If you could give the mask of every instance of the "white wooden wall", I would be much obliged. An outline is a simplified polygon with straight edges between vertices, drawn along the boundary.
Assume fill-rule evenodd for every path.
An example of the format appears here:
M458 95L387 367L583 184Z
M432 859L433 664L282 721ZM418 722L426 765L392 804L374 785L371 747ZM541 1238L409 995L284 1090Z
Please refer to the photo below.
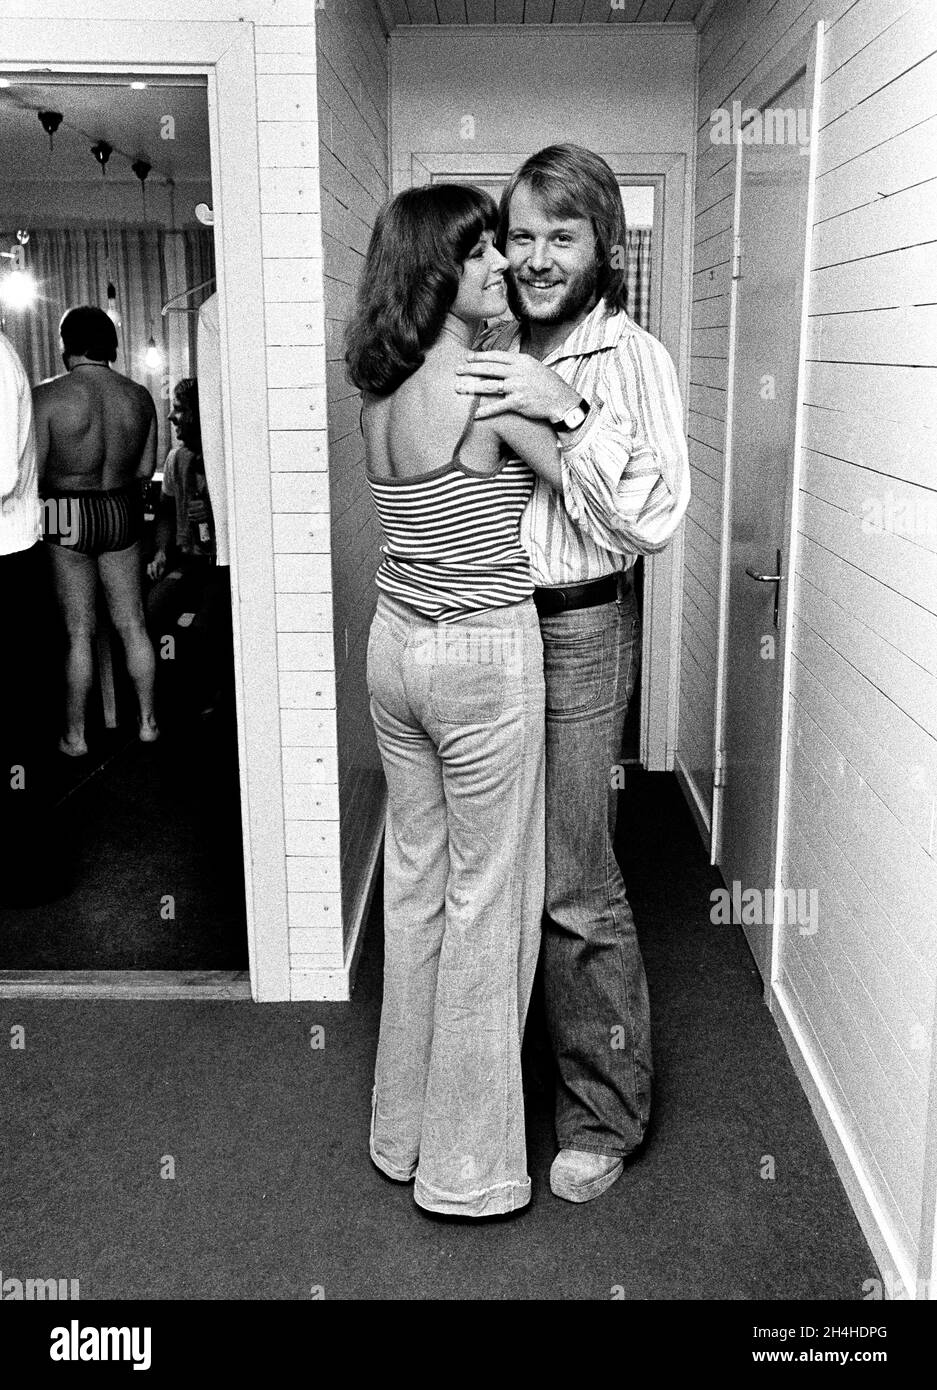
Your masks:
M388 195L388 113L387 44L374 0L348 0L316 9L321 208L324 267L329 480L332 570L333 650L336 679L341 860L345 952L354 949L383 825L383 778L370 715L366 681L366 642L377 596L373 577L379 562L380 532L365 477L363 443L359 425L360 395L346 380L344 339L375 214Z
M308 998L338 989L342 960L342 913L339 868L339 811L334 664L331 638L329 493L327 470L323 283L318 181L319 158L316 95L315 29L311 9L305 23L257 28L257 75L271 459L288 903L291 998Z
M937 950L937 519L934 429L937 413L937 242L937 12L931 0L723 0L701 35L697 201L690 414L694 498L688 522L680 744L682 757L709 797L712 765L712 705L725 405L733 176L731 150L709 143L709 113L739 97L821 18L827 25L812 260L798 571L795 578L789 828L783 872L786 885L818 889L820 918L816 935L783 934L777 991L782 1031L803 1058L803 1076L879 1261L912 1290L931 1260L933 1136L928 1140L928 1093ZM919 508L922 524L914 536L862 527L876 502L887 509L888 496Z

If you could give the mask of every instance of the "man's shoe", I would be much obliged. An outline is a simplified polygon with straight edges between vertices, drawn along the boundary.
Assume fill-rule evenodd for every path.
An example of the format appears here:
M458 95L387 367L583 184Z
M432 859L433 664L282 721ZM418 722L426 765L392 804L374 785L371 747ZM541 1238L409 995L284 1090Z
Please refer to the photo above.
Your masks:
M551 1166L550 1187L554 1195L571 1202L586 1202L602 1194L616 1181L623 1171L623 1160L619 1157L571 1149L562 1149Z

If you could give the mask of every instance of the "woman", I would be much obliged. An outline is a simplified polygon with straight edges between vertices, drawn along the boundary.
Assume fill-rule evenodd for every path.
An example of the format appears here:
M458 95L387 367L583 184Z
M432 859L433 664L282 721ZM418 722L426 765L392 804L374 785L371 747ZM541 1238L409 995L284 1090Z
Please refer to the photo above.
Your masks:
M350 377L362 391L367 475L386 539L376 580L380 591L367 654L371 709L389 790L385 846L385 977L370 1138L371 1159L390 1178L415 1181L415 1201L430 1211L481 1217L517 1210L529 1201L519 1049L538 951L543 890L544 690L541 641L527 557L519 542L519 521L537 473L560 488L559 453L553 429L509 413L480 423L455 384L481 324L505 312L504 260L493 244L498 209L488 195L471 187L443 184L405 191L380 210L371 239L347 350Z

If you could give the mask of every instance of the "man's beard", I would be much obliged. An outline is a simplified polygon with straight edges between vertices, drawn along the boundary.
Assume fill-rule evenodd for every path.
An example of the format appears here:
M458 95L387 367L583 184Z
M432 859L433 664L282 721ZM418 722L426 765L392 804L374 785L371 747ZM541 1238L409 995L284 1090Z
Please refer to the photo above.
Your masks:
M505 273L508 303L511 312L518 320L545 325L553 325L575 319L584 310L592 307L598 296L598 268L594 263L588 271L578 272L566 281L563 292L554 307L545 312L528 312L519 294L513 270L508 268Z

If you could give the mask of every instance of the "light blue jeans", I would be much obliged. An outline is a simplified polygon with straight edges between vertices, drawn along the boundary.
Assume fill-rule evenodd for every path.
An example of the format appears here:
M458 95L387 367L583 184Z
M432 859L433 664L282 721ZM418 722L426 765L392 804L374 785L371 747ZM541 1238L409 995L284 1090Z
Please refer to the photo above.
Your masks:
M369 638L367 688L389 791L384 856L385 938L384 991L372 1108L370 1157L386 1175L404 1182L415 1176L415 1201L431 1211L486 1217L523 1207L529 1200L521 1071L521 1042L539 949L544 891L544 783L545 695L540 628L532 600L491 610L456 623L433 623L402 602L381 594Z

